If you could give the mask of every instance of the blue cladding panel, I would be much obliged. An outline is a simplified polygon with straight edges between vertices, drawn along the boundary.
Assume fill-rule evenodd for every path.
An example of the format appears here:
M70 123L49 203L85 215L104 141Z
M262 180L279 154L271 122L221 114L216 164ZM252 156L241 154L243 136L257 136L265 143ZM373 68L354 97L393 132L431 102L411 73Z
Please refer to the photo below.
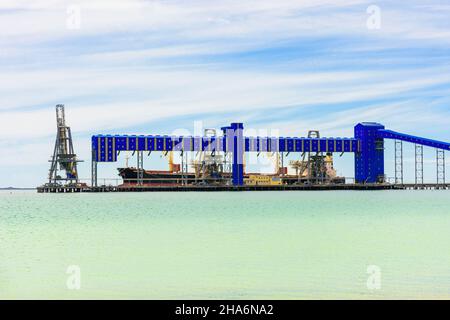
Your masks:
M156 136L156 151L163 151L164 149L164 138L160 136Z
M182 141L182 137L175 137L173 138L174 146L173 150L176 151L181 151L183 148Z
M354 140L353 139L351 143L352 145L352 152L359 152L358 145L358 141Z
M251 137L249 142L251 151L256 152L257 152L258 148L258 144L257 137Z
M194 150L197 151L201 151L202 149L202 139L199 137L195 137L193 138L193 142Z
M173 149L173 144L172 137L168 136L166 136L165 139L165 150L168 151L172 151Z
M195 137L190 137L188 143L189 143L189 147L191 151L197 150L196 149L196 141Z
M113 144L114 140L112 137L107 137L105 142L106 144L106 149L105 153L106 157L106 161L111 162L116 161L114 160L115 148Z
M356 183L375 183L384 178L384 148L377 148L378 141L382 142L378 135L378 131L384 129L384 126L376 123L360 123L355 128L355 138L361 140L361 151L355 153L355 177Z
M335 140L333 139L331 139L327 141L327 146L328 146L327 148L328 152L335 152Z
M155 138L151 137L148 137L147 140L147 150L150 151L154 151L156 146L155 145Z
M279 152L285 152L286 150L286 139L284 138L278 138L279 144L278 143L278 148Z
M320 150L318 149L319 143L317 142L320 142L316 139L312 139L312 152L317 152Z
M300 139L295 139L295 150L298 152L303 152L302 147L302 140Z
M137 141L137 150L141 151L144 150L145 150L145 137L143 136L139 136Z
M204 138L204 140L203 138L201 142L202 146L202 151L206 151L209 150L209 143L208 139Z
M287 143L287 152L294 152L294 140L292 138L288 138L286 139Z
M233 138L232 136L227 136L225 141L226 149L229 152L233 152L234 145Z
M336 148L335 152L343 152L343 145L342 140L337 140L336 143Z
M125 151L126 149L126 139L123 137L116 137L118 136L114 137L115 141L116 149L118 151Z
M183 150L190 151L191 151L192 137L186 137L182 138L182 140Z
M344 152L350 152L350 140L346 139L343 142L344 148Z
M327 145L328 147L326 139L320 139L319 143L320 145L320 150L321 152L325 152L328 151Z
M311 152L312 148L312 141L311 139L307 139L305 140L304 141L304 152Z
M272 137L270 139L270 151L273 152L278 152L279 150L279 142L278 138Z
M129 147L128 145L129 150L136 151L137 149L136 147L137 137L129 137L129 143L128 141Z
M267 137L257 137L257 144L258 152L267 152Z
M91 140L92 158L93 161L98 161L97 154L98 147L97 140L98 138L96 136L92 136Z
M106 157L105 155L106 151L105 142L105 137L101 137L103 138L100 138L100 161L106 162L104 161L106 161Z

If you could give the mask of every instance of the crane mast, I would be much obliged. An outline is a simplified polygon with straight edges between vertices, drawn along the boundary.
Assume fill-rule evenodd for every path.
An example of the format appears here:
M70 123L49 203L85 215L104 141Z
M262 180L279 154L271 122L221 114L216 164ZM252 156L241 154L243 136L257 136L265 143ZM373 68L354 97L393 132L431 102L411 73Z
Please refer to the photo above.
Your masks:
M65 118L65 112L64 105L58 104L56 108L57 132L53 155L49 161L51 164L49 172L49 184L59 184L60 180L70 184L79 182L77 167L77 163L82 161L77 159L77 157L74 151L71 131L70 127L66 125ZM59 171L64 171L64 176L61 176Z

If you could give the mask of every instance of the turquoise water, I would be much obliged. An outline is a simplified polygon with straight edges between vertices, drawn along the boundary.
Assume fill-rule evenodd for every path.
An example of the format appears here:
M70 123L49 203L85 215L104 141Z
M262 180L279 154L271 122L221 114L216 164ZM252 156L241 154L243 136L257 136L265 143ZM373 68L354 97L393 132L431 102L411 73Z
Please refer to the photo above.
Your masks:
M308 299L312 298L399 299L450 298L450 191L299 192L184 193L53 194L38 194L33 191L0 192L0 299L54 298L69 299L92 298L135 299ZM67 268L72 265L79 266L81 273L79 291L67 288ZM367 269L372 264L380 269L380 289L369 290L366 283L369 276Z

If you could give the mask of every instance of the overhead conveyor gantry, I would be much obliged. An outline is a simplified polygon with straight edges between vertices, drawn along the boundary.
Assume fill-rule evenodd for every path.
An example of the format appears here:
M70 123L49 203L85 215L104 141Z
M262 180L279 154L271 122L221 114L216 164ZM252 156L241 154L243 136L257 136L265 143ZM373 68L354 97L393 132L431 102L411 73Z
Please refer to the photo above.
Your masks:
M434 148L436 149L436 170L437 184L445 184L445 151L450 151L450 143L414 136L397 132L390 130L379 130L378 135L380 139L392 139L396 141L395 162L395 166L396 184L403 184L403 150L402 143L407 142L415 144L415 184L419 185L424 183L423 158L423 146Z
M450 143L410 135L388 130L382 125L378 123L360 123L355 128L355 138L359 140L361 144L361 151L355 155L355 179L357 183L369 183L382 182L385 180L384 157L384 139L392 139L401 143L396 143L395 157L396 177L396 183L403 184L403 150L401 142L408 142L416 144L416 181L423 180L423 146L435 148L438 156L437 164L438 178L438 183L445 184L445 151L450 149ZM422 160L420 164L420 157Z
M215 137L152 135L147 136L141 135L96 135L92 136L93 186L96 182L96 163L101 162L116 162L119 151L127 151L150 152L157 151L163 152L172 151L187 152L191 151L231 152L233 156L233 164L232 168L233 185L243 185L243 179L244 152L277 152L296 153L313 152L334 152L339 153L358 152L360 146L358 140L351 138L315 138L281 137L243 137L243 123L233 123L228 127L222 127L223 135Z
M401 133L390 130L378 130L378 137L384 139L391 139L408 142L424 146L430 147L447 151L450 151L450 143L443 142L426 138L419 137Z
M162 152L175 151L185 152L194 151L203 151L233 153L232 178L233 185L238 186L243 185L244 152L268 152L293 153L316 152L347 153L355 153L355 183L371 183L384 182L384 139L395 139L444 150L450 150L450 144L443 142L407 135L388 130L380 123L359 123L355 128L355 138L315 138L293 137L243 137L243 123L233 123L229 126L222 128L223 135L210 137L154 135L92 135L92 185L97 186L97 162L116 162L119 151L134 151L142 153L147 152L158 151Z

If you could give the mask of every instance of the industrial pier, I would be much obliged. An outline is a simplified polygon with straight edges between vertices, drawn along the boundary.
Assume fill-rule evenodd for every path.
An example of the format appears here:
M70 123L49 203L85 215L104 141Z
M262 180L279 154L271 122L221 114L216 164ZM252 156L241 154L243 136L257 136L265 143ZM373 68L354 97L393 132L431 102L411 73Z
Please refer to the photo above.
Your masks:
M211 128L204 136L133 135L93 135L91 142L91 186L79 182L77 168L78 160L74 152L70 128L65 123L64 106L59 104L56 108L57 118L57 135L49 175L49 182L38 188L38 192L115 192L138 191L210 191L299 190L353 190L416 189L450 189L445 180L445 151L450 151L450 143L415 136L388 130L383 125L373 122L361 122L354 127L354 137L343 138L323 137L316 131L311 131L307 137L246 137L243 133L243 123L233 123L229 126L221 128L221 135ZM101 163L116 162L121 152L131 152L137 156L137 167L132 170L136 174L135 178L124 178L124 184L116 186L99 185L97 175L98 167ZM277 172L273 175L251 174L245 172L245 153L251 153L275 155L277 162ZM355 174L354 183L348 184L333 175L332 156L336 154L353 153L355 158ZM175 165L170 161L170 171L148 171L143 168L144 153L149 155L153 152L159 152L171 157L178 151L182 164ZM404 183L403 143L411 143L415 145L415 183L411 184ZM436 149L436 183L425 185L423 167L424 147ZM385 172L385 139L395 140L395 183L387 183ZM296 176L289 176L282 160L291 153L300 155L304 160L289 163L296 169ZM195 170L195 174L189 171L187 154L197 154L199 160L190 163ZM65 176L57 175L58 168L65 172ZM157 177L151 181L143 176ZM281 169L278 165L281 158Z

